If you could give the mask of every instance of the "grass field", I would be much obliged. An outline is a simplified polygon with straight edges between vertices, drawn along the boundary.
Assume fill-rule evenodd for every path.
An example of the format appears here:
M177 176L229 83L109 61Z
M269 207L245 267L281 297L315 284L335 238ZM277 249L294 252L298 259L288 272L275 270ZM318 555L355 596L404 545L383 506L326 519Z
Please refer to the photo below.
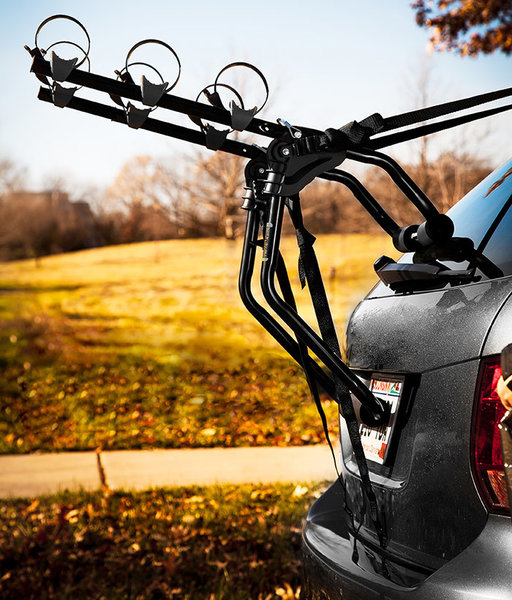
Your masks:
M300 540L301 522L309 505L320 492L323 486L278 484L271 486L226 486L210 488L178 488L170 490L158 489L136 494L120 492L68 493L36 499L2 501L0 508L0 597L6 600L122 599L153 600L173 599L264 600L294 600L298 598L300 582Z
M0 264L0 370L0 453L67 449L310 444L323 440L322 428L299 368L246 311L239 299L236 283L241 244L222 240L182 240L111 247L45 258L38 262L26 261ZM351 309L376 280L371 263L383 253L393 254L389 240L378 235L321 236L315 246L325 275L333 311L341 336ZM284 239L284 251L293 281L297 280L297 258L295 240ZM307 290L297 291L299 311L312 321ZM325 407L334 431L336 420L336 405L326 400Z

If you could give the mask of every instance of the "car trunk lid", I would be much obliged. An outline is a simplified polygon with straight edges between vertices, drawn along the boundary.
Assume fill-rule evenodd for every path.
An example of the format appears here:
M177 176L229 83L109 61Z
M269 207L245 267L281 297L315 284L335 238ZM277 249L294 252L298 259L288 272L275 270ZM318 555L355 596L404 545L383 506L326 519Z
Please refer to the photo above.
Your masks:
M358 306L349 322L347 334L347 358L351 367L365 380L401 382L403 387L388 455L382 465L369 460L371 476L386 528L389 552L434 569L457 554L475 538L484 526L487 515L473 481L470 464L471 412L483 343L500 307L511 292L510 281L503 279L436 291L404 295L380 296L378 289ZM342 445L349 503L355 508L364 506L356 465L343 419L341 420ZM361 525L360 536L371 546L378 542L366 514L356 511L356 519Z

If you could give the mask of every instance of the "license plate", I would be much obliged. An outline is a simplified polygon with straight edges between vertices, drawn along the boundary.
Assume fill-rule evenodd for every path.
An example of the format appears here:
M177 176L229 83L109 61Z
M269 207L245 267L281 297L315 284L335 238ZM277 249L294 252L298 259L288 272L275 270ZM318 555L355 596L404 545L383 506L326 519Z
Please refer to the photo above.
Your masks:
M375 428L371 428L363 424L360 425L360 434L362 443L366 458L380 464L384 464L388 455L390 444L395 427L398 408L402 394L403 386L403 380L395 379L384 379L373 377L370 384L370 389L375 396L387 403L390 407L390 418L387 425Z

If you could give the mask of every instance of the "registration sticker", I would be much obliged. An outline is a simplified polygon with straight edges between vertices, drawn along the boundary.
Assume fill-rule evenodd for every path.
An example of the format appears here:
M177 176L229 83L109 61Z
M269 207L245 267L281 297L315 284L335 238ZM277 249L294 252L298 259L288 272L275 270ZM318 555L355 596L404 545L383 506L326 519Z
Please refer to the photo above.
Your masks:
M380 464L384 464L388 453L390 443L395 426L398 408L402 394L403 386L403 381L372 378L371 382L370 389L375 396L387 403L390 407L390 418L388 424L380 427L371 428L363 424L360 425L360 434L362 443L366 458Z

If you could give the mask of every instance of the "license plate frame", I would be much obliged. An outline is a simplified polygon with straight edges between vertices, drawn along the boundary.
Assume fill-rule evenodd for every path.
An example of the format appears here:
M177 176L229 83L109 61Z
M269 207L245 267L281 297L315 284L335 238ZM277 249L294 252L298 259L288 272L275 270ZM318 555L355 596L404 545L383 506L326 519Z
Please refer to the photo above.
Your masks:
M404 383L404 378L399 376L388 376L375 373L371 375L370 384L370 391L378 398L387 403L390 407L390 417L387 425L375 428L371 428L363 423L360 423L359 431L366 459L381 465L385 465L396 427L398 410L403 397Z

